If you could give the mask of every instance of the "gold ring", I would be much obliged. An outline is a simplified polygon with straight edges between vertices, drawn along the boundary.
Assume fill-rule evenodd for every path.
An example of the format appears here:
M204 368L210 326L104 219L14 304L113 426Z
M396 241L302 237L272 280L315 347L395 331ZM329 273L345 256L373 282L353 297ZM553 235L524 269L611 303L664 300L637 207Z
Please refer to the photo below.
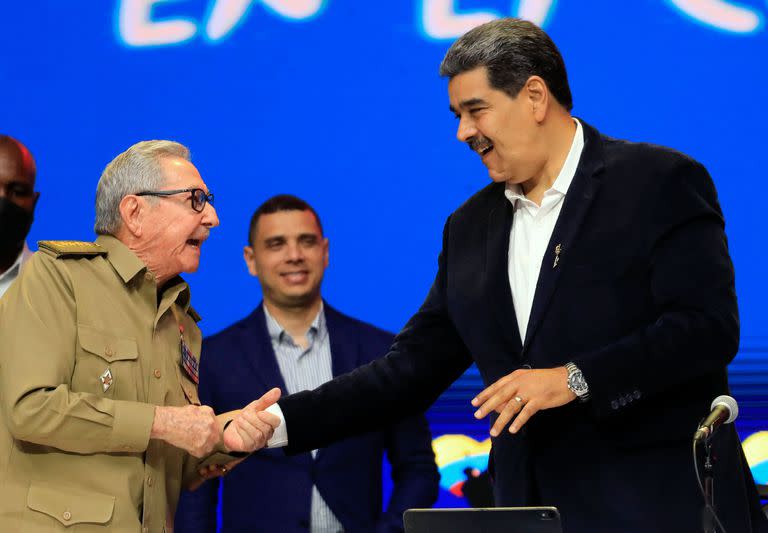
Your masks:
M518 396L516 396L515 395L514 400L517 402L522 404L523 402L522 398Z

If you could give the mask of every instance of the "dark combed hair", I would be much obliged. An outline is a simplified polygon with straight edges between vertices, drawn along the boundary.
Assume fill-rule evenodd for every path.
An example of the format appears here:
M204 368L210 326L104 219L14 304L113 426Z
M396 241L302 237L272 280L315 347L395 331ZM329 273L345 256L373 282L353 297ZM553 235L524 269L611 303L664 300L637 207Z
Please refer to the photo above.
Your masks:
M322 224L318 215L314 208L305 201L295 196L287 194L282 194L271 197L259 206L253 214L250 221L248 236L248 243L252 246L258 222L261 216L275 213L283 211L310 211L314 216L317 222L321 235L323 234Z
M440 66L440 75L450 79L459 74L484 66L488 73L489 85L515 98L529 78L534 75L540 76L545 82L552 95L563 107L570 111L573 107L573 103L564 61L557 47L548 35L533 23L515 18L504 18L485 23L471 30L458 39L448 50Z

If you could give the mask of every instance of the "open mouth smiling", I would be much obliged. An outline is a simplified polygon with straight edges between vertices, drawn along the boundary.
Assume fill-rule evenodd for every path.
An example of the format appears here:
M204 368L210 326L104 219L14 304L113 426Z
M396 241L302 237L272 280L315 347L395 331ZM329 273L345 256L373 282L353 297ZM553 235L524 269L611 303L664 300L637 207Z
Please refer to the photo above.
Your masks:
M468 145L471 150L475 152L482 157L483 157L489 153L493 150L493 143L486 138L482 137L478 138L474 138L468 141Z

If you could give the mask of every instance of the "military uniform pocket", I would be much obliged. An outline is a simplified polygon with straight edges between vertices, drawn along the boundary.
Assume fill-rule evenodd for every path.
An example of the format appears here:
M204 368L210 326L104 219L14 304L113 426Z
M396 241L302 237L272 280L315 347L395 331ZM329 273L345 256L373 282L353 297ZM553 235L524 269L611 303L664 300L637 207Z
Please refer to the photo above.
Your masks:
M94 492L78 490L67 486L56 487L48 484L32 483L28 491L27 498L27 510L25 514L24 531L47 531L60 529L66 531L71 527L78 524L91 524L103 526L109 524L112 519L115 501L114 496ZM78 526L77 531L84 530Z
M82 351L77 359L73 380L73 390L94 393L104 397L117 399L136 400L135 374L138 356L138 346L135 339L117 336L99 330L89 325L78 324L78 341Z

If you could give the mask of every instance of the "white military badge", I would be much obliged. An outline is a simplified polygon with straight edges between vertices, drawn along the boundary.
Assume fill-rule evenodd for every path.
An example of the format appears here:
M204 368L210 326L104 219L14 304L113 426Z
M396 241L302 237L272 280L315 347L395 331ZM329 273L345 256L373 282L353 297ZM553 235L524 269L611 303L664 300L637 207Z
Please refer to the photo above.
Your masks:
M107 392L113 383L113 377L110 369L108 367L104 372L99 378L103 388L103 392Z

